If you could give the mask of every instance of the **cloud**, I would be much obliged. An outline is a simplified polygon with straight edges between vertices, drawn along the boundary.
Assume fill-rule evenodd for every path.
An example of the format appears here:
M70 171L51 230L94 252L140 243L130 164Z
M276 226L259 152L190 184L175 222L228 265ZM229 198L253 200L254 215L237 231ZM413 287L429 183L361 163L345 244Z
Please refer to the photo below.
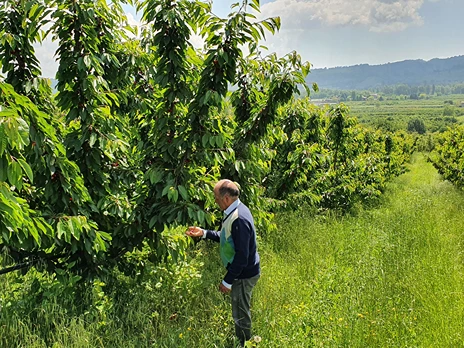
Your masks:
M261 7L262 17L280 16L282 20L282 27L288 29L294 29L309 28L317 26L362 26L373 32L397 32L402 31L411 26L419 26L423 24L423 20L419 12L425 0L277 0L265 4ZM440 1L438 0L428 0L431 1Z

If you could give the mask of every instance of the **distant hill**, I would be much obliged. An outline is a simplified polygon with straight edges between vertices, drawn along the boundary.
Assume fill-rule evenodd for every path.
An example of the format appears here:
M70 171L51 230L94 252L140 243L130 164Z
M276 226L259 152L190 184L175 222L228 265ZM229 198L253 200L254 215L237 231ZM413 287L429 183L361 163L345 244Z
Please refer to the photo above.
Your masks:
M455 83L464 83L464 56L457 56L452 58L440 59L433 59L429 61L419 60L407 60L399 62L376 65L363 64L354 66L318 69L312 70L306 80L311 83L316 82L320 88L348 90L361 90L374 88L388 85L407 84L412 86L428 84L443 85Z

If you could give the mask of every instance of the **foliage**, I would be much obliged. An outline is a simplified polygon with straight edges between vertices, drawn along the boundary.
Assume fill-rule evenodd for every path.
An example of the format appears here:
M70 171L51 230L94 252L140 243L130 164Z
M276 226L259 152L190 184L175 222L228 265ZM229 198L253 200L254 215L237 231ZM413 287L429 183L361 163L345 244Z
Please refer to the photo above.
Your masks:
M464 229L462 192L443 182L431 164L425 162L421 154L416 154L408 166L410 171L390 183L381 204L369 209L359 209L355 215L342 215L329 212L315 216L306 209L276 214L277 232L259 240L263 272L253 294L252 314L254 334L263 337L258 347L304 347L321 346L340 347L392 347L419 346L460 347L463 340L462 319L464 315L462 247ZM115 270L114 281L88 283L76 302L74 285L63 289L53 276L33 271L24 276L14 273L4 275L0 284L0 347L28 346L33 348L56 347L201 347L208 348L233 346L234 333L229 300L217 291L217 284L223 273L216 247L206 243L199 243L186 260L176 265L160 263L155 267L148 262L144 273L137 278L124 276Z
M450 105L445 105L444 109L443 110L443 116L455 116L455 110L454 106Z
M458 126L450 129L444 133L436 140L436 144L434 152L430 154L430 159L439 172L445 178L459 187L464 187L464 126Z
M155 263L171 258L181 260L189 243L176 235L176 227L191 224L214 228L218 218L211 187L223 176L242 184L242 200L251 207L259 233L263 235L272 231L272 207L295 207L307 203L319 208L348 208L358 201L378 196L389 178L400 173L412 149L404 135L384 135L362 129L343 104L329 110L312 108L306 98L297 101L294 97L302 92L311 93L305 81L311 67L295 51L281 58L274 54L264 55L259 43L269 31L272 35L281 27L279 18L257 20L252 11L259 11L259 2L255 0L234 5L228 18L219 18L211 12L211 4L194 1L148 0L137 3L144 25L139 34L127 24L120 2L80 0L53 1L49 3L8 0L1 6L1 33L0 51L4 71L8 71L6 82L1 84L2 117L0 121L2 208L0 244L15 262L25 265L39 264L65 282L76 278L90 280L97 276L104 279L116 265L127 274L142 273L147 260ZM50 87L40 75L32 44L43 38L42 29L50 21L48 33L58 44L57 94L52 97ZM194 49L190 39L196 33L205 41L203 49ZM150 248L140 260L124 257L128 252ZM18 26L18 22L35 24L34 30L24 25Z
M372 199L379 196L390 178L401 173L405 164L413 150L412 138L404 134L388 134L369 130L359 125L356 119L350 116L347 107L342 104L332 108L317 108L306 100L299 100L281 109L280 125L285 135L284 140L276 148L277 153L272 162L272 169L267 178L270 197L275 200L274 204L293 208L306 204L316 207L349 209L355 202Z
M13 85L16 91L22 94L32 95L40 91L38 88L40 71L39 62L35 56L34 43L41 42L44 36L42 28L48 21L46 18L50 14L51 10L43 0L35 0L29 1L21 0L19 1L5 1L0 7L0 33L2 33L0 40L0 52L2 73L7 73L5 81Z
M0 123L0 173L2 209L2 218L0 223L1 235L1 246L16 260L30 260L38 257L50 263L45 265L52 269L57 266L54 262L56 256L61 254L64 248L77 249L81 241L91 255L96 255L103 248L100 233L94 231L96 227L83 216L70 217L65 215L65 211L73 211L68 207L72 205L75 213L79 212L79 206L90 199L77 166L67 158L65 149L60 143L60 138L54 126L61 128L60 124L32 104L28 98L18 95L9 84L0 84L1 92L0 100L2 107Z
M424 122L420 119L413 119L408 122L408 131L411 132L417 132L418 134L422 134L426 133L426 128Z
M2 139L2 199L5 203L1 220L2 232L1 244L17 262L33 262L46 259L46 269L65 274L77 274L85 279L104 275L117 263L128 272L123 255L148 243L151 248L150 260L159 261L166 257L170 238L162 231L186 224L215 225L216 213L211 187L222 176L232 177L243 184L243 199L253 207L259 229L269 226L271 215L264 210L259 184L269 167L269 158L260 152L260 145L268 140L268 127L272 126L279 106L288 102L304 83L309 67L295 52L279 59L275 54L263 56L257 45L267 31L274 33L280 28L280 19L272 18L258 21L250 11L260 11L257 0L234 5L234 11L224 20L211 13L211 5L202 2L149 0L136 4L146 25L138 38L129 37L135 30L127 25L120 2L70 0L49 3L6 1L1 8L0 49L3 70L8 72L6 83L2 83L2 113L0 135ZM41 30L48 21L51 17L49 34L58 44L57 96L52 97L50 88L38 78L40 73L32 44L43 37ZM258 108L246 110L235 106L236 118L223 112L230 85L241 85L239 92L252 96L249 101ZM204 39L204 48L196 51L188 40L195 32ZM243 55L245 45L249 54ZM180 242L179 249L187 247Z

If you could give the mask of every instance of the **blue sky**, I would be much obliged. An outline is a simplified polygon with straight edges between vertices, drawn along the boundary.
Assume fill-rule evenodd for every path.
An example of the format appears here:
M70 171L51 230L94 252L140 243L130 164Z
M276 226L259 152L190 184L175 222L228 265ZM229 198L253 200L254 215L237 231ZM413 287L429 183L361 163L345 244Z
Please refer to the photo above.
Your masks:
M275 36L268 35L266 42L261 43L269 48L269 52L275 52L280 56L295 50L307 61L317 68L363 64L381 64L409 59L422 59L445 58L464 54L464 0L261 0L261 18L277 16L281 17L282 28ZM47 41L42 47L37 48L37 56L43 64L43 76L52 77L56 68L53 56L56 46ZM218 15L224 17L230 12L230 6L238 0L213 0L213 12ZM135 9L128 6L123 7L135 21L140 21L140 15L135 13Z
M282 21L281 31L272 37L268 37L265 43L270 52L276 52L280 55L296 50L304 60L311 62L314 68L344 66L367 63L372 64L380 64L410 59L421 59L444 58L464 54L464 0L293 0L265 0L260 3L262 17L280 16ZM229 12L233 0L213 0L213 11L220 16L226 16Z

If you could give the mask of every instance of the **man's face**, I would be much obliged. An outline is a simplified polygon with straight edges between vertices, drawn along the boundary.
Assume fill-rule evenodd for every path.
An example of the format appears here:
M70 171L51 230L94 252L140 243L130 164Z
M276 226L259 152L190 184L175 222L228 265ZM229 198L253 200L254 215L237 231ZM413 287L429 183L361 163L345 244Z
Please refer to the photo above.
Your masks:
M214 192L215 201L222 211L226 210L229 205L228 202L228 196L227 194L221 197L220 193L219 195L219 190L215 189Z

